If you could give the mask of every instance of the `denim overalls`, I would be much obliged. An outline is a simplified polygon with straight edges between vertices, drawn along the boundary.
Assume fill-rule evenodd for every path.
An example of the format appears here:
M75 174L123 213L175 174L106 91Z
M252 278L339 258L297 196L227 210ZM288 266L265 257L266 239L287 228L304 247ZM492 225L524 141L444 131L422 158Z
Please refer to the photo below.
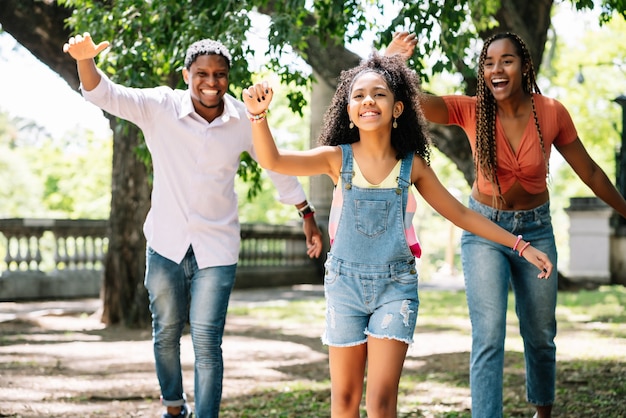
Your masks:
M341 145L343 156L341 179L343 202L336 234L325 265L326 270L324 285L327 304L326 327L323 343L334 346L352 346L366 343L368 335L379 338L390 338L412 344L419 302L417 289L418 279L415 258L407 243L403 221L409 190L413 153L402 159L397 188L361 188L353 185L353 153L350 145Z

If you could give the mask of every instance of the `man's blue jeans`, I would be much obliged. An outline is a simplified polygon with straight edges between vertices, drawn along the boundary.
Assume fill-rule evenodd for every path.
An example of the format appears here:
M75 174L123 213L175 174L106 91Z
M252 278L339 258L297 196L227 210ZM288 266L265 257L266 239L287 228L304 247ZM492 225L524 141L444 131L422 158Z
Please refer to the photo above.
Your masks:
M523 239L548 255L555 267L549 279L538 279L539 270L510 248L484 239L464 231L462 238L462 261L466 287L466 293L472 327L472 345L470 371L470 380L473 418L500 418L503 413L503 377L507 303L510 286L515 294L516 311L523 340L526 369L527 400L534 405L552 405L555 397L556 351L554 340L556 333L555 313L557 296L557 255L548 203L532 210L522 211L499 211L470 199L469 207L516 235L523 234Z
M222 393L223 367L223 360L221 347L229 299L235 281L236 265L211 267L199 270L191 247L180 264L163 257L150 248L147 249L145 285L149 294L153 331L153 341L157 375L161 389L162 403L167 406L179 406L185 403L180 356L180 339L188 319L195 357L194 374L194 399L196 416L204 418L218 417Z

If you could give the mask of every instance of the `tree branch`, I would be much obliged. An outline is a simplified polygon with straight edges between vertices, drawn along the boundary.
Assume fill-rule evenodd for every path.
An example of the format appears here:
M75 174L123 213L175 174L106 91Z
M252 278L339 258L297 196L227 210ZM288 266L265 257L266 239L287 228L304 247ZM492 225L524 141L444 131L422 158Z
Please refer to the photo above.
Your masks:
M72 34L65 24L65 20L71 15L72 10L58 5L56 1L26 0L1 0L0 5L0 21L3 30L10 34L36 57L61 76L74 89L78 89L79 83L75 61L67 56L62 50L63 45Z

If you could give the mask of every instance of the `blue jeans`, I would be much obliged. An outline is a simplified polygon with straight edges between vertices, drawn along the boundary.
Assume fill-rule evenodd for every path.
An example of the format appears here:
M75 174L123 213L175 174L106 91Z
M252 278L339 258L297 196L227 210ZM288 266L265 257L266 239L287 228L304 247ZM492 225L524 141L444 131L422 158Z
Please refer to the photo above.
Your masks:
M223 368L222 341L229 298L235 281L236 265L211 267L199 270L191 247L180 264L164 258L148 246L147 253L145 284L149 294L150 310L152 314L153 344L156 366L156 371L161 390L162 403L166 406L179 406L185 404L180 357L180 339L188 319L195 357L194 368L194 398L196 415L203 418L218 417L222 393Z
M555 267L549 280L538 279L539 270L510 248L484 239L468 232L464 232L461 239L463 272L465 277L466 293L472 327L472 347L470 365L470 380L473 418L498 418L503 416L503 375L508 293L511 286L515 296L516 310L523 342L526 370L526 391L528 401L534 405L553 405L555 394L556 362L556 347L554 342L556 327L557 272ZM520 211L500 211L470 199L469 207L516 235L520 234L536 248L546 253L556 267L557 255L549 207L549 202L532 210Z

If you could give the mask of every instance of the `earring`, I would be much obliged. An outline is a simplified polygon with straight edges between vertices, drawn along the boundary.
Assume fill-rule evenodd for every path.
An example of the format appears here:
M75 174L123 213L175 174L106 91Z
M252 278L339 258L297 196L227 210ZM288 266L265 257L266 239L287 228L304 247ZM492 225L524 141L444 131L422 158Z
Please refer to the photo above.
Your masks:
M392 123L393 128L397 128L398 126L397 122L397 118L394 118L393 125Z
M349 128L352 129L354 128L354 123L351 121L350 120Z

